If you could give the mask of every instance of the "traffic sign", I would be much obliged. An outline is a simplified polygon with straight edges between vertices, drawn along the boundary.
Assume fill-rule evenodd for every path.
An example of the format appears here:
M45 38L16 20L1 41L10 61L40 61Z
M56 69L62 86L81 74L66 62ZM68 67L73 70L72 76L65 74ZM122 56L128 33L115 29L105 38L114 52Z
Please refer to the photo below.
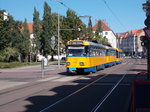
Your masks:
M52 36L51 39L51 48L54 49L55 45L55 36Z
M147 38L150 40L150 29L145 29L147 28L143 29Z

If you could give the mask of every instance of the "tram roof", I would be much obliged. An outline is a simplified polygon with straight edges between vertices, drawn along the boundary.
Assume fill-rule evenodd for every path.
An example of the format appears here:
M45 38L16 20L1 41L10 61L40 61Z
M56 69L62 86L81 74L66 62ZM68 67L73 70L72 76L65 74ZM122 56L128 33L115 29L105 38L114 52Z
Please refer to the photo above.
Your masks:
M122 52L122 50L118 48L116 48L116 50Z
M85 40L71 40L67 42L67 45L89 45L95 46L107 49L114 49L114 48L100 44L101 43L96 43ZM75 43L73 43L73 42L74 42ZM82 41L82 44L81 43ZM76 44L77 43L79 44ZM71 43L72 43L72 44L71 44Z

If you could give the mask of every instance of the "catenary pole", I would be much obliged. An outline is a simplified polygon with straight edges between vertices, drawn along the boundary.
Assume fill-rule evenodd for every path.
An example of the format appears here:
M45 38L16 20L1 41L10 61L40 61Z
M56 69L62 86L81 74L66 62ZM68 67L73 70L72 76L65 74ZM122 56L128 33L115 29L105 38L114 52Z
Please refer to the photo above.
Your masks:
M58 10L58 68L60 68L60 20L59 17L60 19L59 12Z

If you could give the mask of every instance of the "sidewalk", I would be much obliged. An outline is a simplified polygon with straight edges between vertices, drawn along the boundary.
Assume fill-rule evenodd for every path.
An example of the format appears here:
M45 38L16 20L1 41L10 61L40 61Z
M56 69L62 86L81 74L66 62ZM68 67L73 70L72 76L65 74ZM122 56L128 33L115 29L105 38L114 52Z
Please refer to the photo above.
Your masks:
M44 69L44 74L42 74L41 65L38 65L34 66L28 66L19 68L5 69L0 69L0 91L6 89L21 85L22 85L33 82L40 81L42 79L47 79L51 77L52 75L57 74L61 72L64 72L65 70L65 66L63 65L60 66L60 69L58 69L58 65L50 65Z
M149 104L150 98L150 81L147 76L148 75L147 72L147 65L146 60L141 61L143 60L141 60L135 67L136 70L138 70L134 73L136 73L134 77L133 81L132 85L133 84L132 92L133 100L132 98L133 106L133 112L150 112L150 102Z

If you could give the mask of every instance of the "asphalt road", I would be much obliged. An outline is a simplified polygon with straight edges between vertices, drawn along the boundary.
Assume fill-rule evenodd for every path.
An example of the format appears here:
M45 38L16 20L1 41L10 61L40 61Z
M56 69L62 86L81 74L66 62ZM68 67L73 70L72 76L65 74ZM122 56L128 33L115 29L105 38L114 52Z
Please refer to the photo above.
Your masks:
M53 70L46 72L45 78L38 78L36 74L40 71L33 71L27 75L34 73L29 77L33 80L27 81L28 83L3 90L0 91L0 112L130 112L132 108L131 107L131 83L134 75L138 70L136 65L139 64L140 60L132 59L125 59L124 63L114 66L110 67L92 74L85 75L81 75L69 76L65 73L65 68L63 67L59 71L57 67L53 67ZM18 76L14 74L14 80Z

